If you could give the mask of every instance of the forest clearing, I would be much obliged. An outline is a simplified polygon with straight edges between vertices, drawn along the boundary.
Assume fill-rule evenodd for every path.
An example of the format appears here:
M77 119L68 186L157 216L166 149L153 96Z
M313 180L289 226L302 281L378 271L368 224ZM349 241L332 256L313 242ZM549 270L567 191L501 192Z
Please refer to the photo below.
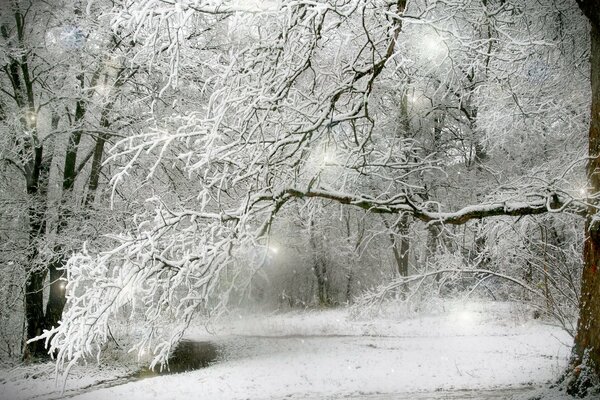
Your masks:
M94 366L73 370L61 395L62 381L55 382L53 364L38 369L36 380L24 379L25 373L33 374L35 370L26 368L5 372L0 391L11 399L52 399L59 398L90 399L248 399L465 399L528 399L541 392L554 399L569 398L556 388L551 391L542 387L555 379L566 368L573 340L562 328L532 318L530 311L515 304L487 302L461 302L433 305L437 311L421 315L400 315L396 312L385 317L350 318L348 310L311 311L266 315L256 314L231 316L207 331L202 327L192 328L186 339L203 343L212 342L219 351L207 366L195 371L135 380L126 377L143 364L130 359L129 369L111 369L111 364L104 362L99 372Z
M489 398L508 396L597 398L600 393L600 8L595 0L0 0L0 366L3 396L23 398L44 393L54 396L168 396L163 390L180 387L172 396L188 398L199 378L207 398L418 396ZM90 386L91 392L54 392L49 371L70 390ZM270 328L257 331L236 320L263 319ZM154 377L160 369L186 370L185 362L198 371ZM288 332L273 324L289 322Z

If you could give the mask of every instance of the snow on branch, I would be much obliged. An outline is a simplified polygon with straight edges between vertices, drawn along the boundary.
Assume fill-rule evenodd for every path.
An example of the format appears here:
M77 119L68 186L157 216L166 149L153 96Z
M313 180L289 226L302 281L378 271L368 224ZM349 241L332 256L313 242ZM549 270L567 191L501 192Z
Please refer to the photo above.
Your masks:
M538 198L528 201L506 201L485 203L467 206L453 212L439 212L429 211L415 203L405 196L396 197L393 201L389 201L339 192L315 189L304 191L293 188L280 191L273 199L300 198L318 198L332 200L338 203L355 206L374 213L392 214L407 213L426 223L435 224L444 224L461 225L471 220L497 216L511 216L516 217L530 215L537 215L552 212L568 212L583 216L587 213L584 205L570 200L562 200L554 193L549 194L544 198Z
M482 282L492 277L500 278L522 288L537 297L544 299L545 295L542 291L521 280L505 274L487 269L479 268L470 269L458 268L443 268L441 269L394 279L390 282L386 283L359 297L353 305L353 314L359 315L371 309L380 307L384 300L390 295L403 291L406 299L409 299L419 291L424 282L428 279L442 275L458 276L465 275L471 275L476 278L476 282L469 294L475 290ZM410 285L415 285L411 292L408 290Z

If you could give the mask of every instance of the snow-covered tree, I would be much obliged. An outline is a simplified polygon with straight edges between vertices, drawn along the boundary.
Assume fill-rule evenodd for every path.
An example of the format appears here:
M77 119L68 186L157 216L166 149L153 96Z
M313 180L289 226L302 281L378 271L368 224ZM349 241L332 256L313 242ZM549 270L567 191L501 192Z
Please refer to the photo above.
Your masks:
M146 91L152 112L144 129L117 142L107 162L113 169L113 201L118 204L118 191L137 184L148 199L135 210L127 229L113 230L111 245L89 246L71 258L68 264L67 306L60 325L44 335L61 364L92 354L108 337L111 318L126 309L143 313L147 328L136 348L151 349L162 362L198 312L225 307L229 295L251 284L255 272L268 265L277 235L277 218L293 215L297 204L302 204L309 246L318 247L310 233L339 212L339 206L359 209L370 217L368 238L384 238L392 247L400 275L409 274L408 256L417 257L416 239L426 231L427 243L458 235L454 226L467 224L479 237L477 255L493 249L491 227L471 223L488 217L486 224L506 224L510 217L551 215L541 222L552 227L552 214L587 215L589 229L595 214L595 140L590 147L591 158L586 157L581 128L586 125L589 100L586 54L585 20L575 2L541 1L391 1L378 0L312 1L123 1L106 10L115 36L135 47L122 61L124 67L141 66L154 91ZM588 237L576 351L581 361L588 354L596 362L600 347L588 329L598 323L598 312L589 299L596 282L593 234ZM327 300L323 276L331 270L324 266L316 272L322 300ZM592 24L592 45L597 22L593 6L580 2ZM582 169L589 159L587 183ZM369 246L369 240L361 237L359 246ZM594 120L589 138L595 138Z
M131 94L131 84L139 69L124 61L131 45L93 19L96 13L100 13L102 8L88 7L87 11L80 5L67 2L45 3L17 1L3 3L0 24L2 40L2 91L0 95L2 140L1 167L5 176L0 191L3 201L2 218L11 221L11 231L6 233L6 256L10 261L5 267L5 276L14 275L10 282L15 302L24 298L24 311L27 329L26 340L38 336L45 330L58 325L65 302L64 264L71 253L80 249L82 241L108 231L101 224L111 224L115 217L96 206L108 200L98 195L103 177L102 165L105 147L127 127L132 127L140 119L133 114L140 107L130 104L126 109L122 108L124 93ZM42 356L48 353L39 342L30 342L25 355Z

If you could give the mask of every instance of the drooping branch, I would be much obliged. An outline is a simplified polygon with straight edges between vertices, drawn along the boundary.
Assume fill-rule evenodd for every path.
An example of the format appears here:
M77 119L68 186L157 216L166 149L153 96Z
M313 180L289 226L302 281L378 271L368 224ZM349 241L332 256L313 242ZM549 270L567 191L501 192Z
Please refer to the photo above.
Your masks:
M386 296L407 285L414 285L419 286L427 279L444 275L470 275L475 277L479 280L473 287L470 293L481 283L486 280L493 277L504 280L522 288L537 297L541 298L545 298L544 293L528 283L509 275L486 269L479 268L475 269L445 268L420 274L397 278L360 297L353 306L353 312L359 314L375 306L377 307L381 305Z

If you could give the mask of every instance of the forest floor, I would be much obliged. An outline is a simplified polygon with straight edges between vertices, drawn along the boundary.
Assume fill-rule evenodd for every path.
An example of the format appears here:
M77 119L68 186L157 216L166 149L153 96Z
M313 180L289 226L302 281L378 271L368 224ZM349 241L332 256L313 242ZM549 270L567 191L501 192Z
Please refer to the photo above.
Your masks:
M100 399L267 399L495 399L566 398L560 391L547 388L566 367L572 339L565 331L547 321L532 319L530 311L511 303L486 302L470 303L454 302L442 305L434 312L414 314L388 312L369 318L350 318L348 309L283 313L264 315L232 314L211 327L209 334L203 326L190 331L187 339L213 342L220 351L217 360L209 367L189 372L142 379L129 377L136 365L120 366L115 362L103 361L101 365L78 366L73 369L63 392L55 383L52 363L0 369L0 400L74 398L83 400Z

